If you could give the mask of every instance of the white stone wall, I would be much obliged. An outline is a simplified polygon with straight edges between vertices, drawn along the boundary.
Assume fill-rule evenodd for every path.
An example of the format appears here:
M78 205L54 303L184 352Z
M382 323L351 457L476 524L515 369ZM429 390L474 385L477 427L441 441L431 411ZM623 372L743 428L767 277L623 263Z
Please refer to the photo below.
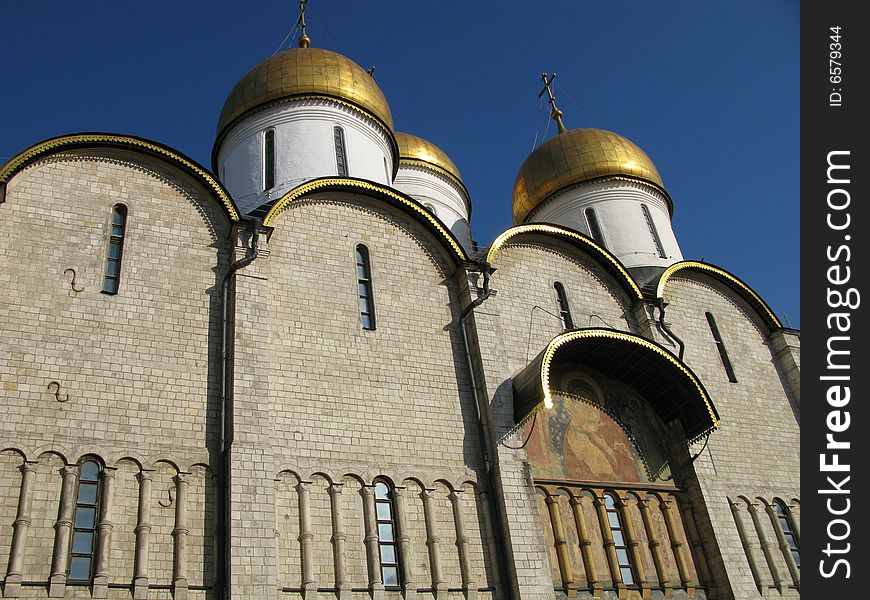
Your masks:
M345 533L343 579L348 587L365 588L370 584L364 513L366 498L378 476L393 482L405 501L398 535L409 538L402 559L417 589L495 586L493 544L482 523L484 503L461 500L475 495L466 482L475 482L482 467L479 431L457 318L461 307L455 262L424 227L405 214L369 197L331 192L300 201L280 215L258 268L268 275L269 366L269 413L274 430L270 433L278 480L276 496L278 575L292 593L303 587L296 569L310 555L317 588L335 588L340 576L330 541L339 525ZM361 328L355 258L356 244L365 244L370 256L377 329L370 331ZM310 511L310 546L296 543L303 499L300 485L305 488ZM460 550L451 490L457 490L462 526L468 539L467 549ZM330 489L341 488L340 523L335 520ZM470 564L469 581L463 580L462 561ZM429 552L436 543L436 560ZM432 597L421 591L417 597Z
M190 478L187 501L187 554L178 557L192 586L212 585L214 578L212 550L208 550L214 527L213 493L207 493L198 463L208 465L216 434L219 282L226 262L229 221L215 199L187 175L155 159L119 150L89 149L45 157L10 179L0 211L0 285L11 292L0 296L0 403L4 408L0 434L2 448L17 448L34 470L32 490L27 493L31 521L23 547L22 582L21 597L44 597L54 562L66 567L68 549L57 557L57 532L63 529L61 505L75 502L75 481L64 496L63 473L71 470L74 478L81 456L94 456L104 467L103 523L111 525L106 553L106 580L96 587L111 597L130 597L137 551L142 475L151 478L152 495L146 501L151 513L147 584L173 587L177 550L173 530L180 526L176 508L159 506L173 494L177 506L177 475ZM5 453L0 480L8 483L0 496L0 551L7 566L12 554L9 528L15 517L11 508L24 488L20 460ZM101 294L112 209L119 202L128 208L119 294ZM91 597L87 586L67 586L67 597ZM189 597L205 597L205 589L193 590ZM106 589L106 583L125 586Z
M568 299L575 328L588 327L607 327L628 331L632 330L630 315L631 303L615 281L601 266L567 243L550 237L525 235L511 241L496 254L493 265L497 270L492 276L491 285L498 293L485 304L488 310L497 311L500 322L499 333L504 341L509 368L514 374L522 369L557 335L563 331L561 320L553 316L560 314L554 283L558 281L562 283Z
M686 344L685 361L704 383L720 415L722 428L712 434L707 447L694 464L722 558L718 566L720 576L727 576L736 598L759 598L761 594L749 567L747 554L754 554L758 567L758 579L763 589L779 580L785 597L798 597L765 505L780 497L787 504L800 499L799 408L787 390L784 375L779 371L773 345L765 327L749 306L722 284L701 274L683 272L670 280L665 290L665 299L668 303L667 319L673 330ZM738 381L734 384L728 380L705 315L709 310L714 316ZM757 529L751 517L750 506L755 504L764 538L772 544L769 562L762 551ZM747 542L740 538L731 504L743 518L748 533ZM693 453L701 449L698 444Z
M383 201L349 193L323 192L299 201L279 216L257 259L237 275L232 326L234 376L229 539L232 593L246 597L335 597L334 589L368 589L378 568L366 519L376 478L394 483L406 581L413 581L420 598L461 597L460 588L476 589L478 598L503 598L509 585L517 598L553 598L552 564L524 452L499 445L486 473L472 381L458 320L470 297L464 270L426 227ZM62 507L74 503L75 465L86 455L100 461L112 493L102 523L111 526L106 553L106 583L94 587L109 598L129 598L136 585L151 598L210 597L219 567L214 457L218 428L222 277L231 259L230 223L216 201L188 176L154 159L127 152L92 149L45 157L11 179L0 212L0 337L0 403L5 409L0 429L0 579L9 598L13 556L22 564L19 597L46 597L55 562L64 565ZM800 375L797 336L774 343L746 304L711 278L683 272L666 287L667 320L686 343L686 362L706 384L724 425L692 467L698 475L696 513L706 546L722 550L709 567L733 588L733 598L758 598L758 587L780 584L786 597L795 596L787 559L776 545L776 527L767 510L774 497L784 500L799 523L798 405L790 395ZM492 295L467 323L479 391L497 437L512 425L512 378L561 330L554 281L565 285L575 327L606 327L635 332L638 309L613 276L580 249L549 236L525 235L503 246L493 262ZM119 294L101 294L112 205L129 207ZM369 332L360 326L354 250L359 243L370 251L377 329ZM728 382L704 315L714 313L739 381ZM21 510L29 523L23 548L13 548L14 526ZM510 581L500 580L498 538L504 539ZM372 145L364 156L390 159L389 150L356 129ZM88 586L64 586L54 586L69 597L92 597ZM792 357L781 373L774 356ZM146 530L145 578L140 563ZM326 143L334 159L330 124ZM748 532L737 531L738 514ZM357 590L344 597L370 597Z
M482 388L487 397L489 418L494 436L505 443L496 445L498 466L494 475L502 508L501 522L505 544L512 562L510 575L515 597L530 598L554 598L546 533L540 526L536 495L532 486L525 449L511 449L523 445L523 432L501 439L513 425L513 397L512 378L534 358L563 328L559 318L554 281L560 281L566 290L575 327L606 326L630 331L630 303L624 291L600 265L577 248L550 236L525 235L506 244L495 256L492 266L497 269L489 281L494 294L474 311L472 342L480 352Z
M373 201L346 194L330 194L291 208L280 216L269 244L271 349L271 410L280 447L291 448L295 460L314 457L322 464L372 463L401 464L441 465L478 467L478 444L470 386L456 325L458 289L451 277L456 267L422 227L396 211L383 212ZM354 250L359 243L369 248L377 325L374 332L361 329Z
M242 213L248 213L265 203L278 198L304 182L316 178L338 176L334 135L334 126L342 127L344 131L348 176L370 180L385 185L392 184L394 160L390 139L392 134L376 121L347 106L325 99L301 99L279 104L256 112L234 125L221 142L217 157L218 176L230 192ZM268 129L275 129L275 187L264 190L264 132Z

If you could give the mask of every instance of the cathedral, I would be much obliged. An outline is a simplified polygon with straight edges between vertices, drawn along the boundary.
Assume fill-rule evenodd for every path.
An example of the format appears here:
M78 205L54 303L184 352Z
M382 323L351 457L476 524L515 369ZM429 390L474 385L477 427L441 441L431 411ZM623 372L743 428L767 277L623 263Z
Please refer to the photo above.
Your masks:
M277 53L252 68L229 93L219 118L209 167L157 141L117 133L75 133L37 142L0 165L0 598L363 600L717 599L799 598L800 585L800 339L737 274L683 255L671 224L674 202L652 159L633 141L605 129L566 129L552 92L546 96L558 132L535 148L517 171L512 200L514 225L483 247L472 236L472 200L456 164L432 141L395 129L388 101L372 75L344 55L311 45L303 21L297 47Z

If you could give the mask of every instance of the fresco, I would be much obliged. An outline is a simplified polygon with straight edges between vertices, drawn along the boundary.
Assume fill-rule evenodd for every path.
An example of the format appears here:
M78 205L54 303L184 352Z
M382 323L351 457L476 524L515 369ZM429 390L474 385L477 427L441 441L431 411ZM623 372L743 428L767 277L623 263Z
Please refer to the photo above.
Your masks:
M550 372L554 404L552 409L541 409L525 424L526 436L531 432L527 450L535 479L550 479L576 481L668 484L671 479L664 426L655 410L633 389L619 382L594 373L565 370Z

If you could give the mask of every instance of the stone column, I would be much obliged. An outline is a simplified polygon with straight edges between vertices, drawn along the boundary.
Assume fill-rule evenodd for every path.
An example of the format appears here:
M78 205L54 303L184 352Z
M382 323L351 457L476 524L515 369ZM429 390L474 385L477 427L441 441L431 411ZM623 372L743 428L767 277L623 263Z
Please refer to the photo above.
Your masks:
M694 591L698 584L694 581L685 556L683 540L676 525L672 508L673 501L671 495L660 500L660 508L664 517L665 524L675 558L682 586L686 589L689 596L693 595Z
M583 563L588 587L592 592L594 597L600 597L602 592L602 586L597 574L594 557L592 550L592 542L583 512L583 506L584 498L571 495L570 499L575 525L578 535Z
M482 516L484 523L484 529L486 538L484 542L486 545L490 560L490 565L491 569L490 578L491 587L495 588L498 594L502 592L501 570L499 563L499 549L496 542L496 535L494 530L493 519L490 510L492 505L489 500L489 496L482 485L477 491L480 503Z
M548 510L554 538L554 542L562 584L563 588L568 596L572 597L576 595L576 587L574 584L570 558L563 526L561 518L561 512L557 496L552 495L547 492L545 499Z
M460 566L462 582L462 586L467 599L472 600L477 597L477 584L473 579L472 574L471 559L469 549L469 539L466 533L464 517L462 510L462 490L451 490L449 497L452 504L455 528L457 537L457 545L459 553Z
M367 553L367 562L369 574L369 585L373 600L382 600L384 596L384 588L380 566L379 545L379 537L377 529L375 506L375 496L374 485L363 485L361 489L364 503L364 518L365 536L364 541Z
M669 578L666 566L663 559L661 551L661 546L652 517L649 505L650 497L648 496L639 501L639 507L657 575L659 584L664 590L666 596L670 596L672 592L672 588Z
M749 539L747 529L740 510L741 501L735 502L728 499L729 503L741 543L755 584L760 594L763 590L765 585L761 578L760 571L755 558Z
M297 485L300 519L300 532L299 536L302 572L302 578L303 592L305 600L316 598L317 583L314 577L314 560L312 542L314 536L311 519L310 498L310 482L301 482Z
M55 527L55 537L53 551L53 556L49 586L49 597L64 597L67 578L67 569L70 551L73 523L73 517L76 499L76 485L78 477L78 467L74 465L65 465L62 469L62 485L59 512Z
M436 491L431 489L423 489L422 496L427 539L426 543L429 553L430 562L433 585L435 592L435 598L440 599L446 597L446 588L441 569L439 551L440 538L438 538L435 526L435 518L432 500Z
M775 360L798 407L800 407L800 338L797 331L787 329L779 329L771 334L770 338Z
M633 501L633 495L629 494L625 495L618 495L616 504L620 517L622 528L626 539L626 543L631 554L631 560L633 564L638 586L641 590L641 594L643 598L648 598L650 594L649 584L647 580L638 536L637 536L633 521L630 517L629 511L629 507Z
M700 573L701 582L707 585L712 584L712 578L707 560L705 551L695 522L693 510L689 501L681 501L680 506L683 516L683 520L692 549L696 567Z
M416 584L413 579L413 573L411 567L413 561L410 536L408 535L409 523L407 517L407 509L406 505L407 497L407 488L401 487L395 487L393 490L393 497L395 502L396 516L396 527L398 531L397 542L400 554L402 558L401 564L402 574L402 582L405 600L413 600L416 596Z
M758 513L757 505L754 501L748 504L748 510L752 521L766 561L772 577L775 586L781 593L783 586L782 578L775 563L771 542L768 539L763 527L763 525Z
M767 505L766 510L768 514L775 532L779 546L795 587L800 588L800 572L793 555L790 547L779 522L779 517L773 505Z
M332 483L328 489L331 500L332 530L332 538L336 585L338 592L339 600L344 600L350 597L351 592L346 580L345 557L345 542L347 536L343 526L341 500L344 483Z
M152 471L141 470L137 476L139 483L138 506L138 518L135 530L136 540L136 547L133 584L133 594L134 600L143 600L147 597L149 582L148 576L149 546L151 527L150 517L151 509Z
M22 477L19 492L19 496L16 517L13 523L13 534L9 560L3 592L5 598L19 597L20 590L23 573L23 564L27 543L28 532L32 521L31 516L31 509L35 482L36 468L39 462L31 461L25 461L21 467Z
M187 494L189 483L187 473L178 473L174 478L176 485L175 527L173 531L174 543L173 584L173 600L185 600L188 590L187 567L187 541L189 530L187 523Z
M794 504L790 503L787 507L790 519L793 532L797 542L800 546L800 509L799 505Z
M108 567L110 543L110 536L113 526L111 519L114 500L113 498L116 472L116 468L105 467L102 471L101 484L102 485L99 520L96 527L96 540L94 574L92 588L92 598L106 598L108 587Z

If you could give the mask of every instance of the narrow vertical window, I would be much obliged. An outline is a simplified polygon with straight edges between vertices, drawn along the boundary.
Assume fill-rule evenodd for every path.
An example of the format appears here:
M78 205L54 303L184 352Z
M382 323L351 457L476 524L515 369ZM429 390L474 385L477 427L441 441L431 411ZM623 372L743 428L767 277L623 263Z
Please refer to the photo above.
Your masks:
M605 507L612 538L613 538L619 572L623 583L627 585L634 585L635 579L622 526L618 509L613 495L609 494L605 494Z
M348 169L345 143L344 130L340 127L336 126L334 129L334 140L336 156L337 170L339 176L348 176Z
M70 560L69 573L69 580L75 582L89 582L93 575L94 552L96 545L96 527L98 515L100 492L100 465L91 459L82 463L79 468L79 472Z
M714 317L710 312L706 312L706 317L724 368L730 382L735 383L738 381L729 358L724 342L719 331Z
M264 191L272 188L275 184L275 129L269 129L264 132L264 174L263 178L264 184Z
M647 205L643 204L641 206L646 222L660 258L667 258L666 254L654 223Z
M584 211L591 237L597 242L604 245L604 240L597 217L594 209L590 207Z
M554 288L556 292L560 318L562 319L564 329L569 330L574 328L567 296L563 284L557 281L554 284Z
M781 529L797 567L800 568L800 552L798 542L792 526L790 516L786 507L779 499L774 500L774 508L778 519L779 525Z
M361 244L356 247L356 264L358 283L360 318L362 328L366 330L375 330L375 319L373 303L373 295L369 254L367 248Z
M379 550L381 570L384 586L388 588L393 587L398 587L400 583L398 546L396 540L395 513L391 487L379 480L375 485L375 500L376 518L379 542Z
M107 261L104 280L103 292L110 294L117 294L119 289L120 273L127 214L127 207L121 204L113 206L112 213L112 218L108 249L107 254Z

